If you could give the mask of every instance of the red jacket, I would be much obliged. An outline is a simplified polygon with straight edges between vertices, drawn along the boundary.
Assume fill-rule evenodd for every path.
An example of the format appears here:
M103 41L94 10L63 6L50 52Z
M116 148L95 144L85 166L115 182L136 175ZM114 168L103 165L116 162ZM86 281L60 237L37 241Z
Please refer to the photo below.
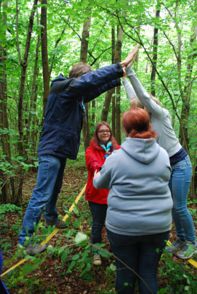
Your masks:
M86 160L86 164L88 172L88 177L85 194L85 199L88 201L94 202L100 204L107 204L107 198L109 191L108 189L98 189L94 188L93 183L94 172L97 170L100 170L105 161L106 158L104 157L106 153L103 148L96 144L94 140L90 141L90 145L86 150L85 156ZM120 148L118 145L116 149Z

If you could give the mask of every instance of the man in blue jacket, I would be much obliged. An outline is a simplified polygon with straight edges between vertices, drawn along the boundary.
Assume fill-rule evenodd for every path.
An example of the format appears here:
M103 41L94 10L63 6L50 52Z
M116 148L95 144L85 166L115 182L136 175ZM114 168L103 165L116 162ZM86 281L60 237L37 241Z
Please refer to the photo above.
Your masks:
M112 88L120 85L120 78L124 75L125 69L135 55L135 48L123 62L104 67L91 72L91 68L88 64L81 63L74 65L69 75L69 78L66 78L61 75L52 82L51 89L48 98L42 131L38 150L39 164L38 169L37 182L26 210L21 231L19 235L19 244L23 246L27 236L29 237L33 234L35 227L38 223L42 213L44 211L47 225L54 225L58 228L65 228L65 223L58 219L58 214L56 208L56 203L62 184L64 170L67 158L72 159L76 159L80 143L80 134L82 127L83 116L85 108L83 104L90 101L102 93ZM45 250L47 245L41 246L36 244L27 246L26 252L32 256Z

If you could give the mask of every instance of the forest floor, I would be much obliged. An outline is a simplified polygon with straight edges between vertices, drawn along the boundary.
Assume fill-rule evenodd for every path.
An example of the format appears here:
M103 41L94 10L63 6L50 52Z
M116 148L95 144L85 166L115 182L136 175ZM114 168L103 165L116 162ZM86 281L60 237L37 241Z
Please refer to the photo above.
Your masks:
M57 233L49 243L48 250L36 257L32 258L2 278L9 288L11 294L38 294L42 293L47 294L102 294L115 293L114 287L115 273L114 258L108 253L110 250L105 232L103 233L105 246L103 250L103 262L101 266L92 266L92 255L89 242L84 245L80 246L75 242L75 237L79 231L83 233L89 237L91 222L89 210L83 195L77 206L71 214L68 220L68 228ZM22 205L19 210L13 209L0 216L0 228L1 232L0 247L3 251L4 255L4 271L14 265L23 257L17 248L17 241L18 233L21 227L22 217L35 183L36 173L29 173L26 177L24 187L24 197ZM197 281L195 280L196 272L195 268L191 266L187 263L168 256L164 254L160 263L159 280L160 294L175 294L184 293L195 294L196 285ZM86 167L82 164L77 165L70 162L66 169L61 193L58 202L58 211L63 216L67 213L69 208L78 194L82 189L85 183L87 176ZM38 230L39 240L44 240L53 230L53 228L45 228L43 220ZM196 215L196 203L191 203L190 208L193 215ZM172 230L171 238L173 239L174 235L174 230Z

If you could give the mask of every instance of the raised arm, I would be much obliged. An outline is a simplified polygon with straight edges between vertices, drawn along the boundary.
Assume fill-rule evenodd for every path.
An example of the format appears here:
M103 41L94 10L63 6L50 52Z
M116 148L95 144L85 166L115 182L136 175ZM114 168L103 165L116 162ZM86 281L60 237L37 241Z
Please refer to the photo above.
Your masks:
M101 68L97 70L89 72L83 75L78 78L73 78L67 89L67 93L69 93L70 97L74 96L77 97L82 95L86 97L88 97L89 92L96 90L98 86L99 87L123 76L123 70L122 66L118 63L119 64L115 64Z
M125 71L127 66L134 60L139 49L139 45L133 48L133 49L122 62L108 66L102 68L85 74L78 78L73 80L70 84L68 90L70 95L76 96L80 95L82 91L84 96L88 97L88 93L97 89L97 87L104 85L109 82L114 81L121 77L125 75L126 73Z
M84 102L88 102L97 97L103 93L115 87L120 86L121 82L120 84L120 79L116 79L116 80L111 81L102 85L91 91L86 95L88 96L84 96Z
M129 67L126 69L127 75L136 93L138 98L142 104L149 112L155 116L161 117L163 114L163 108L155 102L144 88L143 86L137 77L134 71Z
M129 80L128 82L128 79L124 78L122 79L126 94L127 97L129 101L136 100L136 99L139 100L137 97L137 96Z
M125 59L126 60L124 60L119 64L121 64L124 69L124 67L126 68L130 65L132 64L135 59L140 47L139 45L138 45L134 47L130 53L129 51L129 53Z

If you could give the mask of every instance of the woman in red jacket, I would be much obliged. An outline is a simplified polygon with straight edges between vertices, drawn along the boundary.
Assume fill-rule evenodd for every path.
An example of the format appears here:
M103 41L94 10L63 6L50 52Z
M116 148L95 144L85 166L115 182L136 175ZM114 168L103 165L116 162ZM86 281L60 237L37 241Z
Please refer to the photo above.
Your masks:
M99 171L104 163L106 158L111 154L113 150L120 148L118 144L112 134L111 128L107 122L100 122L96 127L93 138L90 143L90 146L87 148L85 156L86 158L86 164L88 172L88 177L86 189L85 194L85 198L89 203L90 210L92 215L92 221L91 240L92 244L101 243L102 239L102 230L104 226L106 215L107 207L107 203L108 189L98 189L94 188L93 183L93 179L95 171ZM94 254L93 260L93 264L97 265L101 265L101 260L100 255Z

